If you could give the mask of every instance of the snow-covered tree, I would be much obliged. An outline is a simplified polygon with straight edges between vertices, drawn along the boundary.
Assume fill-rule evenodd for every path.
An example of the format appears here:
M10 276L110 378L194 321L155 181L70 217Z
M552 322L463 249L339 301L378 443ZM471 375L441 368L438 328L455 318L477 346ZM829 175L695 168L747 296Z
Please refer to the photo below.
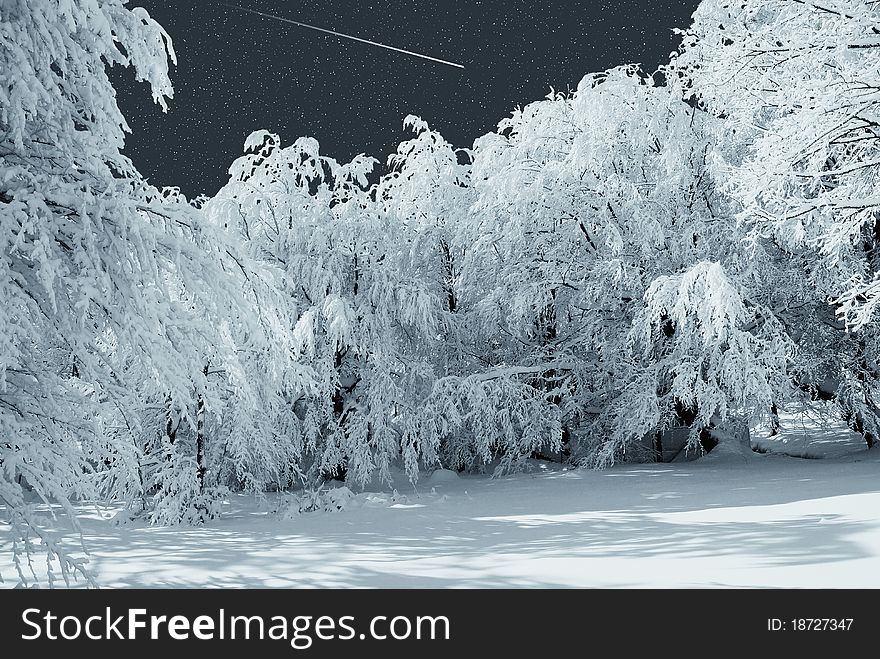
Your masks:
M454 315L458 310L456 287L462 260L462 247L454 244L454 237L463 219L467 217L473 196L470 184L470 168L471 152L466 149L457 149L420 118L412 115L405 119L404 126L412 129L416 134L415 138L402 142L387 161L392 171L379 182L376 192L377 199L383 204L382 212L395 214L397 222L418 233L420 242L413 246L414 251L422 252L426 257L419 273L427 279L435 278L445 297L445 310ZM446 323L454 322L452 318L447 318Z
M872 444L877 437L878 409L874 401L878 372L875 360L878 344L875 308L880 301L880 132L880 9L875 2L860 0L746 0L734 4L720 0L705 0L696 12L693 25L685 34L681 53L672 65L699 106L722 118L727 129L728 147L714 158L714 173L724 190L740 205L738 216L754 243L771 241L784 257L800 265L800 275L813 291L795 313L802 363L793 374L796 383L816 394L836 398L849 422Z
M18 550L35 548L34 533L48 549L50 575L55 557L65 579L83 566L60 553L32 521L29 489L44 501L73 511L73 500L100 495L126 497L153 493L142 436L153 433L174 465L174 429L180 425L198 433L208 397L206 371L216 360L228 363L238 350L225 326L251 323L248 304L230 273L235 250L173 191L161 192L147 185L121 151L127 126L116 105L106 66L131 66L137 79L148 82L155 101L164 107L172 92L167 63L174 58L170 38L142 9L128 9L122 0L9 0L0 4L0 494L10 515ZM162 420L155 428L144 426L151 403L158 403ZM201 489L201 474L195 467L190 475Z
M231 181L204 207L213 222L245 237L251 247L251 254L283 270L283 290L295 319L293 351L299 364L314 371L317 385L290 404L304 435L305 455L303 465L309 480L338 476L360 485L376 477L387 480L391 463L403 458L412 477L417 474L419 457L425 453L423 438L407 431L408 420L418 416L416 401L434 379L424 346L436 342L441 333L441 296L447 294L442 277L434 288L422 275L422 255L417 249L419 227L381 209L366 179L375 161L362 155L345 165L320 155L317 141L305 137L284 148L276 135L261 130L251 135L245 146L248 153L231 167Z
M472 177L478 198L462 240L471 245L462 279L466 294L480 311L483 331L496 352L491 356L543 398L545 417L559 419L561 433L554 445L572 441L576 457L601 466L619 459L639 439L672 423L694 425L694 443L699 431L743 406L769 405L777 368L784 365L785 352L765 323L758 323L747 276L753 269L742 257L736 229L707 169L706 158L711 149L712 132L672 86L660 85L631 66L585 77L572 97L553 94L544 101L528 105L476 143ZM690 377L682 373L683 362L691 363Z

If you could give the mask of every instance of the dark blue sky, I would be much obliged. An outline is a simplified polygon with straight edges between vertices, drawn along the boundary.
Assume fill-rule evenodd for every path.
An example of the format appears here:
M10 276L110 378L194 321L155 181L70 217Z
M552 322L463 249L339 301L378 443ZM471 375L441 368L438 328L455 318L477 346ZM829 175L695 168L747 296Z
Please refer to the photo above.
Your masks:
M679 43L671 28L688 26L697 0L607 0L595 2L564 0L391 1L231 0L238 5L466 65L463 70L238 11L213 0L136 0L130 4L144 6L172 35L180 64L171 72L176 93L167 116L151 103L147 90L133 82L130 72L114 73L120 104L134 132L127 142L126 152L154 185L177 185L189 196L214 193L227 179L227 168L241 153L245 136L261 127L279 133L287 144L302 134L317 138L325 154L343 161L362 151L383 161L407 135L401 127L406 114L419 114L457 146L471 146L475 138L491 130L515 107L544 97L552 86L558 90L573 89L585 74L634 61L653 71Z

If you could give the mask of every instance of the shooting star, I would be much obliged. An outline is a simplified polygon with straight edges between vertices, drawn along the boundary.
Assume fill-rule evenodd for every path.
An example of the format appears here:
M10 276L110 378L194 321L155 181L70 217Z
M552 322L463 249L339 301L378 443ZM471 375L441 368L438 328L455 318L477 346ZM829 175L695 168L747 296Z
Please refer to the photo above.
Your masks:
M464 65L399 48L365 39L327 29L303 23L286 18L242 7L232 5L224 4L226 7L272 19L288 23L301 27L332 35L383 48L393 51L439 63L458 68L465 69Z

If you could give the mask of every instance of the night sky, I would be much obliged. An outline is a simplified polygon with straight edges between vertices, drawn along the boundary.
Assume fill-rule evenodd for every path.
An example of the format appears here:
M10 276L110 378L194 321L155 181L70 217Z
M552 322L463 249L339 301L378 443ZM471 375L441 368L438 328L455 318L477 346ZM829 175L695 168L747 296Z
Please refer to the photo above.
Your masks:
M177 185L189 196L215 193L227 180L227 168L242 152L243 141L256 128L279 132L285 145L303 134L318 139L323 153L344 162L362 151L383 161L407 135L401 125L406 114L418 114L456 146L471 146L474 139L489 131L515 108L546 96L551 86L558 90L574 89L584 74L635 61L651 70L666 60L679 41L671 28L688 26L698 0L545 0L393 1L233 0L229 3L465 65L460 69L238 11L213 0L136 0L129 5L145 7L172 35L179 63L172 73L175 95L167 115L151 102L146 85L134 83L131 71L114 71L119 103L133 131L124 151L155 186Z

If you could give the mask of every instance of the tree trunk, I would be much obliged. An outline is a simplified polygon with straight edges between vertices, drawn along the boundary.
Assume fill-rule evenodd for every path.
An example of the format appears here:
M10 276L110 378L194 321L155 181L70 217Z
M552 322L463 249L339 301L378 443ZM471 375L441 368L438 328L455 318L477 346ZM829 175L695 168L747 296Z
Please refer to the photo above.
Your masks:
M204 433L204 425L205 405L204 394L200 391L197 397L197 418L196 441L197 475L200 494L204 492L206 468L206 441ZM203 373L207 379L208 366L206 364Z
M440 250L443 261L443 274L444 278L443 285L444 291L446 295L446 302L448 311L452 313L456 312L458 307L454 287L454 280L455 276L454 267L454 259L450 248L446 240L440 238Z
M540 310L536 323L537 333L542 346L547 352L547 358L552 360L555 350L554 344L558 335L556 297L556 289L551 289L550 294L552 299ZM540 380L536 383L538 387L549 393L556 385L554 381L560 373L555 369L549 369L541 374ZM568 460L571 454L570 435L570 430L563 422L561 442L560 463ZM550 402L558 407L562 405L563 399L562 394L556 393L550 398Z
M339 420L342 415L344 408L344 398L341 384L338 384L336 387L332 396L333 410L336 419ZM344 354L337 350L334 356L334 367L338 374L343 362Z
M176 439L176 435L178 423L175 422L171 408L171 399L170 394L166 396L166 413L165 436L168 440L170 445L173 445Z
M873 423L868 423L861 412L856 412L855 416L858 427L854 429L862 435L869 449L877 443L877 438L874 433L877 420L880 415L876 405L870 395L870 384L876 377L876 373L869 367L865 339L861 338L858 343L859 349L859 369L858 378L861 383L865 406L873 416ZM878 220L876 227L880 227L880 220Z
M654 458L655 462L662 463L663 461L663 451L662 438L663 430L656 430L654 438L653 446L654 452Z
M770 410L770 438L779 435L780 425L777 405L773 403Z
M862 435L869 449L877 444L877 439L874 434L869 428L865 420L864 415L859 412L851 412L847 420L849 427L854 431Z

